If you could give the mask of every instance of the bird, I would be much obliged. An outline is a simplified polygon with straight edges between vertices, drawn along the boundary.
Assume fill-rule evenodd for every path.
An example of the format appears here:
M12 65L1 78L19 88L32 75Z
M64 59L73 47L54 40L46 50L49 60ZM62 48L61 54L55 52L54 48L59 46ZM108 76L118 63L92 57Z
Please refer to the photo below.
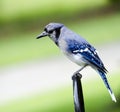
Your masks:
M85 39L78 34L74 32L68 28L63 24L61 23L57 23L53 22L48 24L44 27L44 31L40 34L37 37L37 39L48 36L60 49L69 59L78 65L82 67L73 74L77 74L78 73L87 66L89 66L93 68L101 77L111 97L114 102L116 102L116 98L109 84L106 76L107 72L108 72L99 56L97 50Z

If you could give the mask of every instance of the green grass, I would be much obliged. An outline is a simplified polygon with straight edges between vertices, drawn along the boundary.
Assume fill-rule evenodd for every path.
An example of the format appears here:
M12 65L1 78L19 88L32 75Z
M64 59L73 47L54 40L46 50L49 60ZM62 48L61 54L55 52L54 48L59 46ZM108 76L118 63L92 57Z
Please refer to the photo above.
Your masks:
M0 112L73 112L74 107L73 106L73 105L72 86L65 86L55 90L46 92L47 93L41 94L41 93L34 96L29 97L21 99L21 100L11 102L3 106L0 106ZM112 102L111 98L110 98L109 94L99 77L94 80L87 80L85 81L84 79L82 80L84 96L85 106L86 112L119 112L119 109L120 111L118 96L117 98L118 102L116 103ZM109 81L116 95L116 97L120 93L118 88L120 83L119 80L116 80L119 78L119 74L117 73L109 77Z
M23 32L23 34L15 33L14 35L6 36L1 36L0 45L0 66L20 62L22 61L35 59L42 58L58 54L60 53L57 47L53 44L51 40L46 37L47 38L38 39L40 40L35 39L38 34L42 32L41 31L37 31L35 32L31 32L27 33ZM71 29L87 39L89 42L95 45L99 44L108 43L114 40L115 41L120 40L120 21L119 23L120 18L120 14L118 13L115 14L104 16L100 18L96 18L81 22L74 22L70 24L64 23L66 25Z

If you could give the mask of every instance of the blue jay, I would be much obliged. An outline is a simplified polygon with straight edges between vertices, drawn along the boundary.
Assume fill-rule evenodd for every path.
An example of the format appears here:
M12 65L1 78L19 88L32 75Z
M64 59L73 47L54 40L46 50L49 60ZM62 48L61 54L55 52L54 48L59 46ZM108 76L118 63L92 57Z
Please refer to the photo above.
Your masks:
M62 24L58 23L49 23L49 24L45 26L44 31L39 35L38 35L37 39L41 38L42 37L49 36L53 41L61 50L70 60L81 66L81 67L82 68L75 72L75 74L80 72L81 70L87 66L91 66L94 70L98 72L104 82L105 85L108 90L109 93L112 99L112 100L116 102L116 99L108 82L106 76L107 71L103 63L99 57L97 52L95 48L91 45L83 38L77 34L72 31Z

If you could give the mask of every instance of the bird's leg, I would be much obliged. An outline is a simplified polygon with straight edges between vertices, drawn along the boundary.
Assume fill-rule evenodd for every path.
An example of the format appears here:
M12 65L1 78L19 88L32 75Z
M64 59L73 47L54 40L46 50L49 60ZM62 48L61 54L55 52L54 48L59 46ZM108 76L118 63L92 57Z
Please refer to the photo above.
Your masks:
M76 77L76 75L80 77L81 79L82 77L82 76L79 72L84 69L87 65L84 66L75 72L74 73L72 77L73 80L73 77Z

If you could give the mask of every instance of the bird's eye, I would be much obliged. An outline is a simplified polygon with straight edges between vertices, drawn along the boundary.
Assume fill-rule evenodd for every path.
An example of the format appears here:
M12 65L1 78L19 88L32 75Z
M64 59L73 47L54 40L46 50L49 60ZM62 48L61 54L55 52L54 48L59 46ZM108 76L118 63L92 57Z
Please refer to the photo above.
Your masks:
M47 28L46 28L43 30L47 32Z
M53 30L51 30L47 33L53 33Z

